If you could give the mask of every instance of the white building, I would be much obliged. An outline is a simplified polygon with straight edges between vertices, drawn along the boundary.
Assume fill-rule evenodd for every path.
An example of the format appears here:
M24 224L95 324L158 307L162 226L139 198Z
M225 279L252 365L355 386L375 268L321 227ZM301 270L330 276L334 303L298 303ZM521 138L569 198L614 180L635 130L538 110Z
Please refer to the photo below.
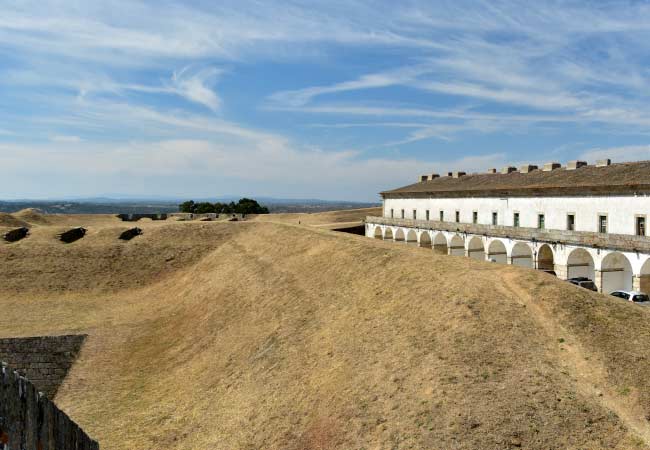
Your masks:
M508 167L481 174L449 173L445 176L423 175L418 183L381 193L383 200L383 216L366 218L366 236L415 244L441 252L553 271L562 279L583 276L593 280L601 291L608 292L620 289L650 292L650 238L647 231L647 222L650 211L650 161L612 164L607 159L592 165L575 160L563 168L557 163L549 163L540 168L529 165L520 168Z

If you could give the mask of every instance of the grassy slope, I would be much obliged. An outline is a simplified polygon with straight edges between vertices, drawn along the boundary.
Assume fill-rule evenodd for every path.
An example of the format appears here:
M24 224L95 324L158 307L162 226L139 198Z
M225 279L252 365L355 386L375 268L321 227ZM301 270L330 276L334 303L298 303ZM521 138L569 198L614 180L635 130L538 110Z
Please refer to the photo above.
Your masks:
M85 331L91 337L55 400L105 448L241 449L410 448L461 449L525 448L542 449L642 448L650 440L647 416L650 412L649 384L650 310L589 293L539 272L478 262L464 258L432 255L431 251L295 225L267 223L144 223L145 235L127 244L114 240L124 224L108 220L89 227L89 236L69 246L51 240L55 226L44 226L20 244L0 245L0 327L2 337Z

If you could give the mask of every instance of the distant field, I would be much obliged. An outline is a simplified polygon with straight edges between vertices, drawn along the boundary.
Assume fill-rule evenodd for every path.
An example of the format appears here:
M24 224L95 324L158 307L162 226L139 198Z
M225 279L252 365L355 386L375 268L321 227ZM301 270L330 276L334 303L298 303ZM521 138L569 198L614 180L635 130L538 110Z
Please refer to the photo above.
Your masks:
M587 291L540 272L457 257L436 255L430 250L328 231L332 224L353 223L377 212L361 210L336 213L260 216L246 222L137 222L145 233L129 242L117 241L118 234L131 225L110 216L43 216L32 211L0 218L0 226L14 220L32 226L32 235L17 243L0 245L0 337L79 333L90 336L55 401L106 449L415 449L647 449L650 438L650 309ZM68 226L87 226L89 235L71 245L58 242L54 236Z

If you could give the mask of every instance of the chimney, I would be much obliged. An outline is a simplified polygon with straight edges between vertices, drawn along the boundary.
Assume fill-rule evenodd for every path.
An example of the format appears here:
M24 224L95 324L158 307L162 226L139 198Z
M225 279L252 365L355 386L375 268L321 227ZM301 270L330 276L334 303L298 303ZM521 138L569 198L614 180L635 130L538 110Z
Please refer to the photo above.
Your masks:
M548 171L552 171L560 168L561 166L559 163L555 162L548 162L550 163L545 163L543 167L543 171L547 172Z
M453 172L452 175L453 178L459 178L467 174L465 173L467 172L457 171L455 172Z
M501 174L507 174L518 171L517 170L516 167L506 166L501 169Z
M492 168L488 169L487 173L491 174L495 174L497 173L497 169L495 168Z
M611 159L603 159L601 160L597 160L596 163L596 167L603 167L611 165Z
M529 173L533 171L538 169L538 166L536 165L532 165L528 164L520 167L520 172L523 173Z
M579 168L587 165L588 164L584 161L581 161L576 160L568 162L566 169L567 170L575 170Z

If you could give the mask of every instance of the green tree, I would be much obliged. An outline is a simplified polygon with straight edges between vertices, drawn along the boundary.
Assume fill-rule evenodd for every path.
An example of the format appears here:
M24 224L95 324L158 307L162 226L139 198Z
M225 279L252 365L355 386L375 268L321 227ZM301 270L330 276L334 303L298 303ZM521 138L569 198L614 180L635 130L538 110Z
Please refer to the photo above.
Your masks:
M186 201L179 205L179 208L180 212L187 213L195 213L196 211L196 205L194 201L192 200L188 200L190 201Z

